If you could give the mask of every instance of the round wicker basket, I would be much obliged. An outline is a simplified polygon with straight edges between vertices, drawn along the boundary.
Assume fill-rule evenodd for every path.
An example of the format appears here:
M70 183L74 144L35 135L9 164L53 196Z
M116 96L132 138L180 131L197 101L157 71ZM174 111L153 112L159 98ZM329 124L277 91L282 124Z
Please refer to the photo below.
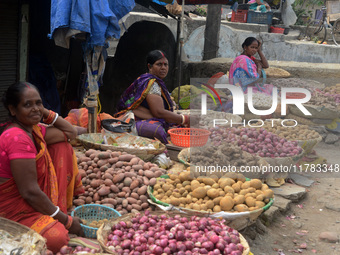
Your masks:
M17 237L21 235L26 234L33 239L36 240L36 241L33 248L31 243L26 245L30 246L30 251L34 250L37 254L43 254L46 250L46 243L44 238L39 234L35 231L29 228L28 227L18 223L2 217L0 217L0 230L3 230L15 237Z
M103 224L99 229L97 233L97 239L101 246L104 252L111 254L117 254L109 249L106 245L108 236L111 231L111 227L115 224L121 221L130 221L135 215L134 213L130 213L122 216L118 218L116 218L108 222ZM160 215L164 214L169 216L172 217L177 214L181 214L182 217L186 217L190 219L191 215L183 214L176 212L175 212L154 211L150 213L153 215ZM242 255L248 255L250 252L250 248L248 243L244 237L240 234L240 241L244 248ZM141 216L145 213L141 212Z
M155 156L162 153L166 149L165 145L158 141L138 136L136 136L126 133L116 135L112 133L106 133L105 135L108 140L111 139L117 142L117 146L108 144L103 144L99 142L103 140L103 135L100 133L91 133L87 134L78 135L77 140L81 142L85 149L109 150L116 151L120 151L135 155L144 160L150 160ZM125 144L142 146L140 148L138 147L135 148L122 146L119 144ZM144 148L151 144L155 148Z

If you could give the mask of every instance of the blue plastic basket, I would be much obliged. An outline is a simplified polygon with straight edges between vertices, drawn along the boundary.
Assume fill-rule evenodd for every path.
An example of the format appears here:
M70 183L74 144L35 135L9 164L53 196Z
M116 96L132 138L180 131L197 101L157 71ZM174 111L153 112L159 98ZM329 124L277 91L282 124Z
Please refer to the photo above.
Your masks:
M261 13L263 12L252 11L254 10L249 10L248 13L247 19L247 23L265 24L272 24L273 13L272 11Z
M76 216L80 218L81 219L88 221L97 221L105 219L111 220L109 219L120 217L121 215L119 212L109 207L101 205L95 204L85 204L87 205L83 205L76 207L74 211L72 211L71 216ZM83 224L81 224L81 226L84 232L86 238L96 238L97 236L97 232L98 228L94 228Z

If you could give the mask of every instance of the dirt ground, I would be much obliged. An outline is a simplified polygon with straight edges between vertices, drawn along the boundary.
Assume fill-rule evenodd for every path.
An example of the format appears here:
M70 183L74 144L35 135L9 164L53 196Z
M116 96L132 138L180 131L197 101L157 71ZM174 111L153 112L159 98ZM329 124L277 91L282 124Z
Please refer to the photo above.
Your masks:
M333 243L322 241L318 238L321 232L335 232L339 238L340 236L340 176L329 174L327 178L313 174L310 178L315 181L311 186L306 188L307 194L303 199L296 203L292 203L289 210L284 213L280 213L271 224L267 226L265 234L258 234L254 240L249 240L251 251L254 255L284 255L305 254L340 255L340 246L339 242ZM327 159L327 164L340 164L340 147L322 142L315 148L317 154ZM321 79L313 79L323 83L327 86L331 86L340 82L339 78L328 77ZM336 207L331 210L326 207Z
M322 232L334 232L340 234L340 212L326 207L329 205L333 205L338 208L340 204L340 195L339 197L340 182L340 178L318 178L317 175L311 178L316 182L311 187L307 188L307 193L305 198L296 203L292 203L289 210L285 213L279 215L267 228L266 233L262 235L258 234L255 240L249 240L252 253L256 255L266 255L277 254L281 255L296 254L317 254L332 255L340 254L340 244L336 243L329 243L319 240L319 234ZM339 164L340 154L339 147L322 143L316 147L316 152L321 156L326 157L329 164Z

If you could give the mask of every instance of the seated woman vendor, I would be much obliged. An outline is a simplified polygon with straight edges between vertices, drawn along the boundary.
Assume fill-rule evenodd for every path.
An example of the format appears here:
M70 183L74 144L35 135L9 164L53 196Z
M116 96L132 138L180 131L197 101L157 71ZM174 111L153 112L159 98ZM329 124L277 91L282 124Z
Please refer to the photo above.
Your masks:
M164 52L158 50L154 50L149 52L146 59L147 65L148 73L143 74L134 81L126 90L121 97L117 106L118 112L115 116L119 116L130 110L132 110L135 116L136 122L136 128L139 136L147 137L152 139L156 138L166 144L168 143L166 130L173 124L188 125L190 124L190 119L188 115L181 115L173 112L173 102L163 80L167 76L169 68L168 60Z
M263 0L251 0L249 1L248 2L250 11L251 10L263 12L266 12L271 10L271 9L268 3Z
M247 91L248 86L252 86L257 87L260 91L266 89L257 84L261 76L262 70L269 67L268 62L262 51L261 46L261 42L253 37L249 37L245 39L242 45L243 51L241 55L235 58L230 68L229 75L229 83L242 87L243 91ZM254 58L257 52L260 58L259 59Z
M72 146L68 143L68 139L76 138L77 131L71 124L54 112L44 108L39 92L34 85L24 82L19 82L10 86L3 96L3 103L9 114L10 121L1 126L4 130L0 137L0 216L17 222L27 226L41 234L47 241L47 248L56 254L63 245L67 245L69 238L68 233L83 235L79 217L70 217L66 211L72 207L73 197L84 192L77 166L77 161ZM42 118L46 125L40 124Z

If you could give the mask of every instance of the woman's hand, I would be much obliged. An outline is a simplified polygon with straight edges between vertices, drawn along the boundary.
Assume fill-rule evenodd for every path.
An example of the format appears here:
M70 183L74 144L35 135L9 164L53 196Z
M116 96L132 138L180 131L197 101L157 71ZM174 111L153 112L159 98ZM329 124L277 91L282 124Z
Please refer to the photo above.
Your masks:
M71 234L76 234L78 236L84 237L85 235L81 226L80 223L82 223L81 219L78 217L73 217L73 221L71 227L68 229Z
M163 100L161 96L153 94L151 94L146 96L146 100L149 106L150 110L150 112L154 118L159 118L163 119L168 123L172 123L181 124L183 119L182 119L181 115L165 109Z
M262 51L262 44L261 40L257 39L258 43L258 52Z
M257 61L255 61L256 64L259 71L259 67L261 72L262 69L265 69L269 67L269 64L267 60L262 51L262 47L263 43L258 39L257 38L258 42L258 55L259 55L261 60L257 60L260 62L261 66L258 65Z

